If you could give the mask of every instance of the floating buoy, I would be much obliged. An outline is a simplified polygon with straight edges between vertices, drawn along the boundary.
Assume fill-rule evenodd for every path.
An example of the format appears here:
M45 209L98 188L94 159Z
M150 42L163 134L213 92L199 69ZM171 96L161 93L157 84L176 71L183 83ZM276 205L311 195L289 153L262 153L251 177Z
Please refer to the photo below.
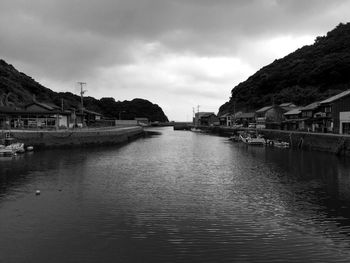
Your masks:
M26 149L28 151L33 151L33 146L27 146Z
M35 194L38 195L40 195L40 190L36 190Z

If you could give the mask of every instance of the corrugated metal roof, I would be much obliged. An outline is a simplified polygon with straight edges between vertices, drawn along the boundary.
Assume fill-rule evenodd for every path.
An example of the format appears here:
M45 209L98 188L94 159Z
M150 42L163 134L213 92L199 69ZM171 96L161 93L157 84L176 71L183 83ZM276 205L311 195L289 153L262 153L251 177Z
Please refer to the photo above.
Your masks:
M320 104L319 100L318 102L314 102L300 109L302 111L313 110L317 108Z
M320 104L332 103L333 102L339 99L348 95L350 95L350 90L346 90L346 91L340 93L327 99L320 102Z
M230 113L226 113L222 115L221 114L220 118L227 117L233 115Z
M268 110L273 107L272 105L270 106L266 106L256 111L257 112L264 112Z
M285 102L287 103L283 103L278 106L283 107L292 107L290 108L295 107L297 106L293 103L291 102Z
M301 112L300 108L297 108L293 109L283 114L286 115L296 115L301 113Z

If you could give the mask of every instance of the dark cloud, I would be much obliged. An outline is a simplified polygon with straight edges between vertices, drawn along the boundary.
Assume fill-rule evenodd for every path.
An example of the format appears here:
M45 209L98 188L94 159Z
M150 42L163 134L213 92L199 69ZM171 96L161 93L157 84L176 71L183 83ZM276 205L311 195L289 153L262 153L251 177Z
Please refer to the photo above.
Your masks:
M245 63L256 67L273 60L275 57L259 57L259 45L265 41L282 36L316 36L325 33L347 18L350 2L343 0L310 0L306 1L284 0L123 0L97 0L93 1L81 0L2 0L0 11L0 56L10 63L16 62L20 69L38 79L51 80L51 83L67 82L79 79L101 79L101 69L113 68L119 78L124 78L119 68L162 60L164 56L195 57L218 57L239 58ZM202 79L209 83L227 83L227 77L220 79L186 67L183 76L191 81ZM100 80L99 83L109 83L109 80ZM138 78L130 73L129 77ZM104 87L100 87L101 93Z

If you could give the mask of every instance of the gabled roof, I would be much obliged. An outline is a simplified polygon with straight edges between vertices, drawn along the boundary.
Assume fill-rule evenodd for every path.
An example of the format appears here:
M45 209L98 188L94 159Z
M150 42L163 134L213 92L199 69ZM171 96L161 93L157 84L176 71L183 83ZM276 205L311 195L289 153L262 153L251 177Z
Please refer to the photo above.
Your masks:
M297 106L293 103L291 102L286 102L279 105L279 106L283 108L283 107L294 108Z
M204 115L210 114L214 114L214 112L198 112L194 114L196 115L195 116L199 118L200 118Z
M346 91L340 93L327 99L320 102L320 104L332 103L333 102L346 96L350 95L350 90L346 90Z
M25 108L27 108L32 105L36 105L45 109L51 111L58 108L55 108L58 107L59 109L59 107L55 105L56 107L53 107L49 105L46 103L42 103L35 101L33 101L33 102L26 105L25 104ZM52 103L51 105L53 105Z
M256 111L257 113L264 112L272 108L273 107L271 104L270 106L266 106Z
M89 110L85 109L84 108L83 112L86 113L99 116L102 116L102 114ZM145 118L143 119L147 119L147 120L149 119Z
M52 103L44 102L46 103L41 103L53 108L54 109L61 109L61 107L53 103Z
M224 114L219 116L219 118L225 118L232 115L231 113L226 113Z
M314 102L306 106L301 108L300 110L303 111L313 110L317 108L317 106L318 108L320 104L319 100L318 102Z
M205 117L204 118L208 117L212 115L216 116L215 113L206 113L200 116L200 118L201 118Z
M286 115L297 115L301 113L301 112L300 108L297 108L293 109L283 114Z

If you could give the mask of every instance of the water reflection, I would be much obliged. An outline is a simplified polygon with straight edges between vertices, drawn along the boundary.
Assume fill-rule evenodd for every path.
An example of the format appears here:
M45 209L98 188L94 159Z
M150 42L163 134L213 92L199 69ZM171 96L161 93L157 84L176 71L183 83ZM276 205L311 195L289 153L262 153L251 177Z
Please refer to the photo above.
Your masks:
M121 147L45 151L0 164L1 179L0 184L0 248L5 262L348 262L350 258L349 251L350 216L347 204L349 195L349 170L348 159L322 153L249 146L229 142L226 138L161 128L162 135L144 138ZM42 189L42 195L38 197L34 195L35 189Z

